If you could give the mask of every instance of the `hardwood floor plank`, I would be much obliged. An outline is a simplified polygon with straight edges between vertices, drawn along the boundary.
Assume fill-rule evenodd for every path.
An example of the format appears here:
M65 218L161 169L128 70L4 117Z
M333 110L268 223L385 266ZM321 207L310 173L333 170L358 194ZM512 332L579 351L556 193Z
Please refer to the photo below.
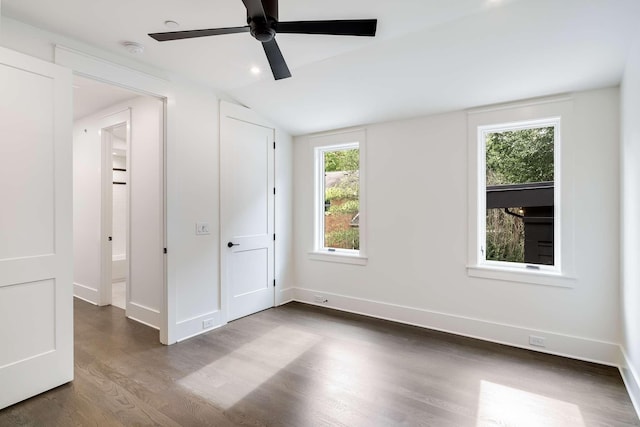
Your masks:
M640 426L617 369L355 315L294 303L236 320L216 330L169 347L159 344L157 331L125 318L122 310L111 307L98 307L76 300L75 305L75 381L0 411L0 426L124 426L135 425L194 426L466 426L525 425L572 426Z

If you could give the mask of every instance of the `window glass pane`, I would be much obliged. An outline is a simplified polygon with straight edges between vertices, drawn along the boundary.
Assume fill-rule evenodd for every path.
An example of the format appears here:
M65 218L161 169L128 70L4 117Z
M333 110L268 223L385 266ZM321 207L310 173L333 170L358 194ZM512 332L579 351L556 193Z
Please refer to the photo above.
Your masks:
M487 260L550 265L554 263L554 126L527 129L521 129L487 133L486 138L486 252L485 256Z
M324 218L324 248L359 250L359 148L343 150L324 152L324 175L325 179L324 186L325 191Z

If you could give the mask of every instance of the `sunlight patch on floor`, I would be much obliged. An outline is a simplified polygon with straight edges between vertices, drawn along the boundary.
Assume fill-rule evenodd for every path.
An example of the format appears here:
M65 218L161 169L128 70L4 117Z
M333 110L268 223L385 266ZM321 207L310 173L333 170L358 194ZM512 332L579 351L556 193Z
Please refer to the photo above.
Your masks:
M326 381L324 385L326 392L330 395L334 393L343 393L346 391L366 393L368 391L361 378L376 374L369 371L371 364L366 360L370 357L365 346L356 351L352 348L346 348L341 345L332 344L327 347L325 356L322 361L318 366L324 373Z
M321 340L320 336L284 326L279 326L256 339L243 345L229 354L215 361L192 373L178 381L180 385L206 399L215 405L224 409L229 409L263 384Z
M567 402L486 381L481 381L477 420L477 427L501 426L544 427L564 427L568 426L579 427L586 427L578 405Z

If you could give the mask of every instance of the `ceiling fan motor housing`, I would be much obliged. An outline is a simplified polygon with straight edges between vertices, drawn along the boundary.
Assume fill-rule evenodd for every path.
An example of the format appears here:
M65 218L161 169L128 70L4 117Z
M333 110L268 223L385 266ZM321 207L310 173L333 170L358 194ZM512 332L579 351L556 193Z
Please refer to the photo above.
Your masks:
M254 18L248 17L248 24L250 28L250 34L257 40L264 43L271 41L275 37L276 33L276 20L270 17L265 18L261 17Z
M250 16L249 12L249 8L247 8L247 22L250 28L250 34L257 40L264 43L273 40L276 34L276 29L278 18L278 0L261 0L260 2L262 6L261 14L257 17L255 11L253 13L254 16Z

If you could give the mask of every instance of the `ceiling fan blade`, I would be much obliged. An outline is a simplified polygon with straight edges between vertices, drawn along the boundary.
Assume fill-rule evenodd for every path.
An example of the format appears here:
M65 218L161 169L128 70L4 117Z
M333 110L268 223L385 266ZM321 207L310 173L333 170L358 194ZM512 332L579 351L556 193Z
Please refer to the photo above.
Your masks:
M167 41L184 39L219 35L249 32L250 30L249 26L244 26L242 27L219 28L215 29L206 29L182 31L155 33L147 34L151 37L158 41Z
M358 20L334 20L312 21L300 21L278 22L276 29L277 33L290 33L313 34L339 35L362 36L375 36L377 25L377 19L362 19Z
M263 5L262 0L242 0L247 10L247 16L252 18L259 17L265 18L265 11Z
M275 80L278 80L291 77L291 74L282 54L278 45L275 38L267 42L262 43L263 47L271 68Z

